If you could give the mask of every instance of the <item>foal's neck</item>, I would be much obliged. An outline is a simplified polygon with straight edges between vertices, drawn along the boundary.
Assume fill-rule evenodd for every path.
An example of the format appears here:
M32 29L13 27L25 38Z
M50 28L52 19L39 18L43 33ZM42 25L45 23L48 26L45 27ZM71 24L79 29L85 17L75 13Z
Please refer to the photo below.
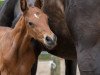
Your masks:
M13 28L13 34L16 35L14 36L19 35L18 38L20 41L15 43L18 43L19 46L18 47L20 52L18 53L22 54L25 50L26 49L27 49L31 40L31 38L28 34L26 26L26 23L24 22L26 22L24 17L22 16L19 20L15 26L14 30Z

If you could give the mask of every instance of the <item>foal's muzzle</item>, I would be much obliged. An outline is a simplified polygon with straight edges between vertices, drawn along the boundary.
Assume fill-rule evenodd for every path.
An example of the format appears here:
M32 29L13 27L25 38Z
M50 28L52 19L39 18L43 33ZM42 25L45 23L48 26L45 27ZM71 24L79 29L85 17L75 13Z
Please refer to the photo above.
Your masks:
M49 35L45 36L45 43L47 48L50 49L54 48L55 47L57 43L57 39L56 35L52 34L54 35L48 36Z

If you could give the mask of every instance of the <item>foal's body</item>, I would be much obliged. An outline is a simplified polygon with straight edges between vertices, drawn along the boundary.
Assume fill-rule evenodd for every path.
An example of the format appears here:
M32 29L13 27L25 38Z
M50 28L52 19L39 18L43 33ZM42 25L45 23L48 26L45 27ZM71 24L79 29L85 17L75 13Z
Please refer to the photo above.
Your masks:
M0 67L1 75L29 75L31 70L31 67L34 61L34 53L33 48L30 44L31 39L27 34L26 30L25 25L22 25L22 24L24 21L23 17L22 19L19 20L23 22L21 23L17 23L16 27L13 29L5 27L0 27L0 34L1 32L0 37L0 61L1 59L0 63ZM20 28L19 26L20 24ZM27 58L27 62L26 60Z

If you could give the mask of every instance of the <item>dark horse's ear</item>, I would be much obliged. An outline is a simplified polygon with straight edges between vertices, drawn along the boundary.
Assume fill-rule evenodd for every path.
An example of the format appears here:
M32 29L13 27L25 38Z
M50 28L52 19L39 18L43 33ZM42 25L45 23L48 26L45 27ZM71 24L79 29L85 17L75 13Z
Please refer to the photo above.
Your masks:
M23 13L27 10L28 10L27 1L25 0L20 0L20 6Z
M41 0L36 0L35 2L35 6L41 9L42 5L42 4Z

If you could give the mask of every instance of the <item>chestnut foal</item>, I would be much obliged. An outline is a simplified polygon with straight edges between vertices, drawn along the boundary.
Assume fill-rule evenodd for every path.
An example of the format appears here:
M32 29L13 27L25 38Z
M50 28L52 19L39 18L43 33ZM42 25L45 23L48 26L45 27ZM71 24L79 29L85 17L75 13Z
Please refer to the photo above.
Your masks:
M42 12L41 10L36 7L27 6L27 4L26 0L20 0L20 6L23 13L19 20L13 29L12 28L4 27L0 27L0 75L30 75L31 73L31 69L33 62L34 64L35 59L34 48L30 43L32 38L35 38L33 39L37 40L43 44L47 47L49 48L53 48L56 44L56 37L53 33L48 26L47 22L48 20L48 19L47 15ZM52 42L54 43L51 43Z

